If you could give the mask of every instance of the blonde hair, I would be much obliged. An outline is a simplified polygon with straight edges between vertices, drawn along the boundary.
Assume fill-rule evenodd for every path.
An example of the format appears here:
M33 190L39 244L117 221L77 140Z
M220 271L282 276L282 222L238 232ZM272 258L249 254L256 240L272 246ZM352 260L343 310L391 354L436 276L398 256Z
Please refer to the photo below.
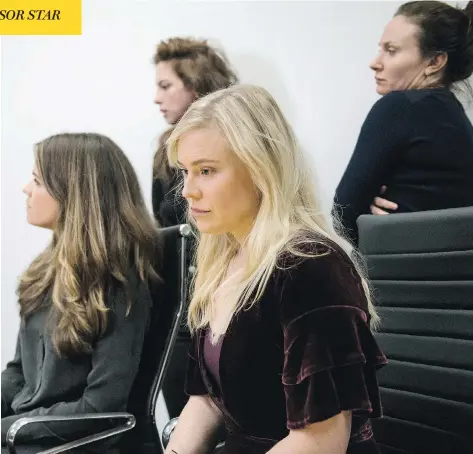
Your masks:
M207 40L181 37L173 37L162 41L158 44L152 61L156 65L161 62L171 62L174 71L187 88L195 92L198 98L213 92L230 86L236 83L238 79L224 52L216 47L209 44ZM154 157L153 170L154 178L160 178L169 181L173 176L167 161L165 143L175 126L171 126L160 138L157 150Z
M158 277L154 269L155 255L159 250L157 229L145 206L136 174L131 164L121 149L110 139L98 134L79 133L52 135L35 146L36 165L46 190L59 204L58 218L50 245L35 259L21 277L18 290L21 317L25 318L41 308L51 295L54 320L52 341L59 354L68 356L79 353L90 353L95 341L106 332L109 311L107 297L112 287L123 287L128 297L128 311L132 303L132 296L129 291L130 283L136 273L142 281Z
M221 325L212 324L213 334L217 337L225 332L232 317L244 308L251 307L261 297L273 271L278 265L278 259L286 252L301 257L321 255L319 245L330 247L331 241L346 249L345 241L333 230L320 210L312 172L290 126L273 97L263 88L250 85L237 85L209 95L195 102L186 113L176 127L167 142L169 162L176 167L179 139L189 131L205 128L216 128L226 140L230 148L246 166L261 196L259 211L252 228L246 239L245 249L250 252L243 274L226 277L228 267L240 246L230 234L217 235L201 234L198 246L194 290L188 313L188 322L191 332L209 325L213 314L213 295L224 293L229 315ZM371 302L370 293L366 280L362 279L373 327L379 318ZM362 277L363 271L352 253L352 261Z

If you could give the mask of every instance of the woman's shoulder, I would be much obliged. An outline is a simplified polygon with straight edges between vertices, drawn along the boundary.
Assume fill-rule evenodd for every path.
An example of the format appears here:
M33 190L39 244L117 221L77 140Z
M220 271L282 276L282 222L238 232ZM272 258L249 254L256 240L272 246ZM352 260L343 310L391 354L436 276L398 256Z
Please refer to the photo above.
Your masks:
M295 251L284 253L279 260L278 267L279 279L281 287L281 307L283 318L292 319L303 313L313 310L331 307L340 307L351 308L368 312L368 302L363 286L362 279L353 261L345 250L333 240L325 239L318 242L309 242L299 245Z
M108 287L108 292L107 305L113 312L124 315L129 312L142 312L143 310L147 312L152 303L149 279L142 279L139 272L136 268L130 268L127 273L124 281L112 278Z
M447 89L443 88L427 88L423 89L394 90L383 96L375 102L371 110L372 113L387 112L398 110L413 108L421 108L433 102L437 104L451 102L454 95Z
M413 105L413 101L409 90L395 90L397 91L392 91L384 95L375 102L369 112L368 118L375 116L386 116L391 114L394 112L404 112L408 109Z
M280 255L277 262L277 269L288 272L288 276L312 271L317 268L324 268L328 266L345 264L354 265L348 254L342 246L332 239L309 233L301 235L294 241L290 243Z

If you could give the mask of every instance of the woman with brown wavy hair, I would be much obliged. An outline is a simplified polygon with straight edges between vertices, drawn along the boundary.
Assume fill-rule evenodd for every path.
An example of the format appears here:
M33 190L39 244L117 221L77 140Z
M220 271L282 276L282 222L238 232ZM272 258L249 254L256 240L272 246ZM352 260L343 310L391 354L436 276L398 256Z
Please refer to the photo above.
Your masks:
M164 144L180 119L195 100L217 90L235 84L238 80L224 53L204 40L180 37L172 37L159 43L152 59L156 69L156 88L155 101L170 127L160 136L158 148L154 156L152 196L153 213L161 226L165 227L185 222L187 217L187 204L179 189L182 180L180 172L170 167ZM163 387L163 392L170 418L179 415L188 398L184 392L185 366L187 359L187 349L188 341L176 343ZM186 339L188 335L187 329L183 329L180 338Z
M25 186L27 217L30 224L52 230L52 241L30 265L21 277L18 288L21 322L15 357L2 373L2 445L11 424L22 417L49 415L63 416L84 413L124 411L138 367L149 318L151 299L148 283L158 278L153 266L157 249L157 231L144 203L135 171L122 150L109 138L96 134L55 134L35 146L35 164L31 181ZM95 430L84 422L79 424L75 423L32 424L18 432L17 441L26 444L43 444L50 438L64 439Z
M176 124L187 110L194 100L205 95L234 84L238 81L237 77L223 52L208 44L207 40L178 37L172 37L159 43L152 61L156 68L156 87L155 103L160 106L160 110L167 122L171 125L169 129L163 133L159 140L159 145L154 157L153 172L153 190L152 195L153 211L156 218L163 227L174 225L184 222L186 217L185 202L176 189L179 185L179 173L170 167L168 163L164 144Z

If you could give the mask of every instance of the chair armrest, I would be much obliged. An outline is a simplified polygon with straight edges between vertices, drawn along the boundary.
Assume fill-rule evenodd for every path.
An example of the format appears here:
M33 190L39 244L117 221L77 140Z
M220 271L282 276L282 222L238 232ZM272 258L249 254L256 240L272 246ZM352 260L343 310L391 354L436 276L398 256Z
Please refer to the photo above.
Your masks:
M164 448L166 448L170 440L170 438L178 422L178 417L171 419L165 426L163 430L162 437L162 443Z
M6 438L7 446L10 454L16 454L16 450L14 445L16 436L19 431L27 425L37 423L59 422L80 420L125 419L125 423L115 428L111 429L70 442L54 448L48 449L37 454L56 454L88 444L94 442L108 438L130 430L136 425L136 419L132 414L123 412L112 412L110 413L102 413L82 414L63 416L37 416L20 418L11 425L7 433Z
M178 417L171 419L165 426L163 430L162 437L162 444L165 450L169 443L172 433L174 430L178 422ZM214 454L215 453L216 454L222 450L225 445L225 442L220 442L215 448Z

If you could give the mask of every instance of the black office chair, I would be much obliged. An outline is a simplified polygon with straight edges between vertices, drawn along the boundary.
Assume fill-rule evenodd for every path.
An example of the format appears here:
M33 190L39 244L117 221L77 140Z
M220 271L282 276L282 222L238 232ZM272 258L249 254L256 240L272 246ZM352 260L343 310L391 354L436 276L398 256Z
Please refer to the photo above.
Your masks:
M181 324L171 356L162 388L162 393L170 419L179 416L188 400L189 396L185 392L185 379L187 366L188 352L191 341L191 336L185 319ZM188 263L188 277L190 282L195 271L193 264L196 244L194 238L190 237L188 243L188 251L187 255Z
M381 326L376 336L390 363L378 373L384 417L373 421L374 432L384 454L473 454L473 207L464 208L382 216L362 215L358 220L360 252L365 256L369 277L374 287L377 309L382 319Z
M160 262L163 266L159 270L163 283L150 285L153 302L150 325L144 344L138 373L130 395L127 412L99 414L91 414L64 416L44 416L21 418L12 425L7 434L7 446L11 454L21 454L21 446L15 448L15 437L19 430L27 424L82 420L86 419L104 421L113 419L124 420L123 424L53 448L38 452L38 454L57 454L79 448L88 448L118 435L122 436L113 447L107 447L101 452L127 454L158 454L163 452L157 427L155 408L159 392L160 392L188 299L188 278L187 241L192 233L188 225L184 224L159 230L162 237L163 249Z

